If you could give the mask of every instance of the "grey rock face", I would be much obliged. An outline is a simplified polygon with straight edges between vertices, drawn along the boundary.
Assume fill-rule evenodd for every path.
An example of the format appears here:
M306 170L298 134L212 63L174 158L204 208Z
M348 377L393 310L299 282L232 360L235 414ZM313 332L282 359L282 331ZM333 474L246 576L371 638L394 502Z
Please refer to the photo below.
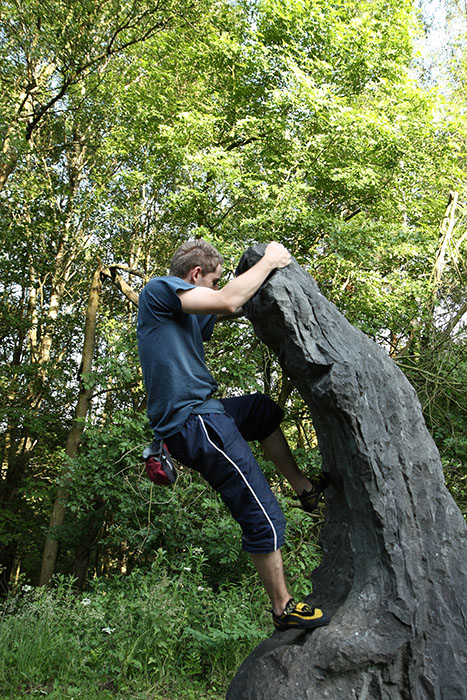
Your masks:
M312 574L313 592L308 601L332 614L331 625L308 632L293 631L273 634L245 660L231 684L227 700L460 700L467 699L467 528L461 514L445 486L439 454L427 430L414 389L386 353L361 332L349 324L336 307L322 296L314 280L294 261L284 270L275 271L245 308L257 335L275 352L286 374L290 377L307 404L317 432L324 470L332 473L333 483L326 491L325 523L322 534L323 562ZM264 246L254 246L242 258L238 272L246 270L260 258Z

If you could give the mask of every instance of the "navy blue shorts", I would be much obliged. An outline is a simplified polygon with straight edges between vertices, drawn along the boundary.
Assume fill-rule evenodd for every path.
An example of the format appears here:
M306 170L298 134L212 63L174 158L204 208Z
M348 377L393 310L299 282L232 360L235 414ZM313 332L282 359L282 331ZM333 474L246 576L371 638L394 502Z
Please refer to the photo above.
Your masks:
M226 413L192 414L181 430L166 440L170 453L181 463L198 471L221 496L224 502L242 528L242 545L244 550L255 553L265 553L277 550L284 544L285 519L279 505L268 484L246 441L257 440L261 442L278 428L284 413L272 400L260 393L246 396L222 399Z

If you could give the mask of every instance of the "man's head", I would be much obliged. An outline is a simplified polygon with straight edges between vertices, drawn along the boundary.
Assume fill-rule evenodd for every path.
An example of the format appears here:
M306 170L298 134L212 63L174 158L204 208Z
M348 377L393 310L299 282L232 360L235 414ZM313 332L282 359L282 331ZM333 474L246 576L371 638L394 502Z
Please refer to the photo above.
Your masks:
M203 239L196 239L187 241L180 246L175 253L171 261L170 268L170 274L179 277L192 283L198 286L208 286L216 289L220 278L223 259L219 252L210 244Z

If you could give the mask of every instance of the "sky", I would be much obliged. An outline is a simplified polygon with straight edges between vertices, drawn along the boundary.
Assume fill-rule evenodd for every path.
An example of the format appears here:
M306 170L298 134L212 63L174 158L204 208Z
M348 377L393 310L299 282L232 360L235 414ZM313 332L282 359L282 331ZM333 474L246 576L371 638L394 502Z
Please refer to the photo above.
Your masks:
M467 29L465 17L461 10L454 11L457 5L456 0L418 0L418 4L423 19L428 27L425 37L421 37L416 43L417 49L420 53L425 71L430 74L428 82L436 84L441 88L447 74L446 65L453 55L453 44L467 34Z

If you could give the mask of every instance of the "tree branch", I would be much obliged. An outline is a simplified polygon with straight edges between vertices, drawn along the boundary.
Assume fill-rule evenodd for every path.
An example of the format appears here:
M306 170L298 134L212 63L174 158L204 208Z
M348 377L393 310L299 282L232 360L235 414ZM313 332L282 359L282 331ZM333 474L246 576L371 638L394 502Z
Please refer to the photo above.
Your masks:
M115 267L108 268L103 268L101 272L101 276L109 278L112 282L124 295L131 303L138 307L139 303L139 296L132 288L117 272Z
M139 277L143 279L147 278L146 277L145 273L140 270L132 268L128 266L122 265L110 265L109 268L111 271L114 270L122 270Z

